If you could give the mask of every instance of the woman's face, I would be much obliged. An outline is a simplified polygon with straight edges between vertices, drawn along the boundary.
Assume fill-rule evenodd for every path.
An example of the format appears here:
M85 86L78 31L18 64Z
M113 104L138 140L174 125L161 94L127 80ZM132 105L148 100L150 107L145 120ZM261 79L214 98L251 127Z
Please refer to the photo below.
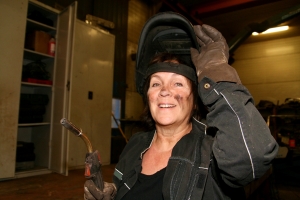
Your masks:
M149 101L149 105L151 114L156 124L165 126L170 125L180 125L183 123L188 123L190 118L193 107L193 98L191 82L185 77L181 75L175 73L167 72L158 72L151 75L150 83L149 88L147 94Z

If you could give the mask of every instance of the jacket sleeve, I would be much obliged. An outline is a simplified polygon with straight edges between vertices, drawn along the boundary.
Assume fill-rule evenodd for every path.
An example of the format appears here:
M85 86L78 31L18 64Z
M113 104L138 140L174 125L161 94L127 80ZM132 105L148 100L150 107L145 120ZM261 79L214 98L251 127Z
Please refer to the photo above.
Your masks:
M209 112L206 119L208 127L214 127L217 131L215 136L215 140L213 144L213 154L216 160L220 175L223 181L230 187L239 187L244 186L255 179L259 178L271 167L271 163L277 154L278 149L278 145L272 135L266 123L256 108L252 97L248 90L243 85L227 82L220 82L216 83L205 76L199 83L198 88L199 95L204 104L208 108Z

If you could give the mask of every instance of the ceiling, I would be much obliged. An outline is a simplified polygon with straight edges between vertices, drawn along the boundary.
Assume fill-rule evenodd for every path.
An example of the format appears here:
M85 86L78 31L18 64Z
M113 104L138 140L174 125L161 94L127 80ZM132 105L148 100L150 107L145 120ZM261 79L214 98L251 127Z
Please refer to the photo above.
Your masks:
M167 11L174 11L180 13L188 18L192 24L208 24L218 29L223 34L230 46L233 47L232 51L234 51L240 44L245 43L255 42L296 36L300 35L300 0L150 0L158 6L158 12ZM277 26L279 25L289 25L290 27L288 31L256 36L251 36L252 30L263 31L268 28Z

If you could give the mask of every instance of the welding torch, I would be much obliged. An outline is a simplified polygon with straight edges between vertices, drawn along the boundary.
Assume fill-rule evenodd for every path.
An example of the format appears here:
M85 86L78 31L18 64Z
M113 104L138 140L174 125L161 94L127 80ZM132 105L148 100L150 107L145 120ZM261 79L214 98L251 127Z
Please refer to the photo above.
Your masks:
M87 148L88 152L86 155L85 166L85 174L84 174L87 179L91 179L100 190L103 191L104 185L104 184L101 172L101 168L100 155L98 151L96 151L96 155L93 151L92 145L90 141L86 135L82 132L82 130L77 127L68 120L66 118L62 118L60 121L61 125L65 127L68 130L73 133L78 137L80 137L84 142Z

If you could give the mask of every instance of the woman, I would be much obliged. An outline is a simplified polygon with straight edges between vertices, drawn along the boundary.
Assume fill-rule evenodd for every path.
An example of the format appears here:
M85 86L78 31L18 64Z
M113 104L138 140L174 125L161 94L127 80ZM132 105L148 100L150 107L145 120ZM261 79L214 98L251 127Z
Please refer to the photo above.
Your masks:
M271 134L264 120L256 109L251 94L242 84L235 70L227 64L228 60L228 47L224 38L216 29L207 25L196 25L194 30L201 48L200 54L196 49L191 49L191 56L196 72L192 66L188 66L178 58L170 54L161 54L155 57L150 64L145 74L144 81L140 84L144 85L144 95L147 105L144 113L151 130L133 135L121 155L114 174L114 185L107 183L103 192L91 190L93 183L87 182L85 186L85 195L87 199L92 199L95 194L100 195L100 199L166 199L244 199L243 187L252 181L261 177L271 166L271 161L277 155L278 146ZM208 111L205 125L197 119L198 95ZM115 195L114 186L118 189Z
M121 156L124 155L124 163L120 162L121 168L127 164L135 162L137 167L142 169L137 169L138 179L136 183L122 199L142 199L146 197L146 199L162 199L162 188L163 178L166 173L166 167L171 156L173 148L182 137L191 132L192 128L193 113L197 114L198 100L196 75L193 69L185 65L179 58L171 54L166 53L156 55L150 64L144 88L145 93L144 98L146 107L144 113L144 121L146 121L150 130L147 134L143 133L139 133L133 138L138 139L129 150L134 149L136 155L131 158L132 153L127 153L126 149ZM142 159L136 160L136 156L143 152ZM187 144L193 146L193 143ZM186 151L186 148L181 149ZM193 152L194 147L191 148ZM127 156L130 154L130 158ZM199 134L199 139L201 138Z

